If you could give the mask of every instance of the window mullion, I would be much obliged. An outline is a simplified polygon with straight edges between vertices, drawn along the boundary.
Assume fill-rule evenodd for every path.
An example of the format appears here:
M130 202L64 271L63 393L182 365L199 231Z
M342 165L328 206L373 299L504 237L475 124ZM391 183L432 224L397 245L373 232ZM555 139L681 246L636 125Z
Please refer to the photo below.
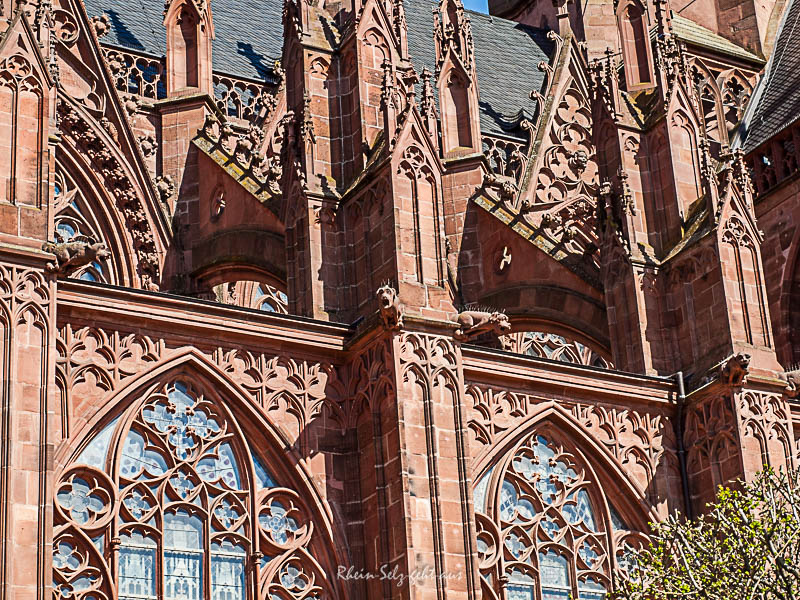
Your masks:
M212 546L211 533L211 520L212 516L211 511L211 506L212 502L209 494L209 511L204 523L204 532L205 550L203 553L203 565L207 576L203 582L203 587L205 594L202 598L211 598L212 582L213 573L211 567L211 550Z

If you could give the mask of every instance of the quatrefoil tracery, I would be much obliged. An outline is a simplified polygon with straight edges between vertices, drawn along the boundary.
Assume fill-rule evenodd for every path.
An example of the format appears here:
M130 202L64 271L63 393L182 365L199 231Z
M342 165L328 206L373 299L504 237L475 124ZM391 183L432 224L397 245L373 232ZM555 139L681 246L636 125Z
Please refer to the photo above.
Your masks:
M64 474L56 495L56 508L66 519L85 529L93 529L105 526L111 518L113 502L115 496L112 484L103 474L80 468L74 468Z
M310 513L298 494L290 489L277 487L258 457L252 454L223 408L197 394L186 385L175 382L128 410L126 419L114 419L107 434L104 429L85 447L92 446L92 466L78 465L65 471L56 490L56 531L53 560L55 592L63 599L102 600L130 595L132 586L144 585L145 597L161 587L182 585L181 574L170 570L181 561L195 561L203 571L203 586L212 587L225 576L225 592L231 600L255 599L246 589L252 580L245 575L252 557L264 555L258 574L261 589L281 590L277 597L294 600L332 596L314 558L305 550L311 543L313 530ZM112 557L117 557L117 586L129 586L113 592ZM174 546L179 540L195 540L184 551ZM109 475L98 469L107 465Z
M497 586L503 578L508 582L508 590L522 596L553 590L591 599L602 597L609 584L610 566L603 520L599 518L592 501L592 485L576 459L540 435L532 435L525 439L494 469L493 486L485 506L489 514L476 513L478 555L486 586ZM482 491L480 498L476 497L477 511L485 510Z

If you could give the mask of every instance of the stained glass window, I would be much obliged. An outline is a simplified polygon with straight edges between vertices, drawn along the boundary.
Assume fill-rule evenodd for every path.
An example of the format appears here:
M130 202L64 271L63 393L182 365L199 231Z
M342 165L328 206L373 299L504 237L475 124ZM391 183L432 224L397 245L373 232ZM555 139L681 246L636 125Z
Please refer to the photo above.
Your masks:
M570 583L570 576L569 569L566 557L554 551L546 551L539 554L539 564L540 576L542 584L542 600L565 600L569 599L572 587Z
M153 540L133 531L132 534L123 536L120 549L119 566L119 600L156 598L156 563L157 543Z
M183 510L173 512L166 512L164 522L164 587L166 600L199 600L202 594L203 580L203 524L201 519Z
M606 596L606 588L590 575L578 583L579 590L579 600L605 600Z
M82 189L64 168L58 163L54 176L55 183L54 198L55 209L54 224L54 242L71 242L78 241L90 243L105 242L104 227L99 215L101 211L93 210ZM94 261L76 270L70 277L86 281L94 281L110 283L116 283L113 261Z
M536 580L530 575L515 569L510 572L508 591L508 596L509 600L534 600L537 598L536 591Z
M262 457L254 453L227 409L195 392L189 384L177 380L135 403L127 412L99 430L60 478L55 499L54 585L58 595L79 600L152 600L258 600L290 586L316 593L318 597L333 598L327 578L310 555L312 527L309 514L298 494L278 485Z
M211 564L212 591L211 596L213 600L243 600L246 596L245 591L246 579L245 581L246 551L242 547L235 545L227 539L212 545Z
M525 438L485 476L480 478L475 490L478 532L478 546L484 583L500 598L503 584L508 600L601 600L610 588L610 558L607 548L606 519L601 517L592 495L599 492L575 457L542 435L535 434Z

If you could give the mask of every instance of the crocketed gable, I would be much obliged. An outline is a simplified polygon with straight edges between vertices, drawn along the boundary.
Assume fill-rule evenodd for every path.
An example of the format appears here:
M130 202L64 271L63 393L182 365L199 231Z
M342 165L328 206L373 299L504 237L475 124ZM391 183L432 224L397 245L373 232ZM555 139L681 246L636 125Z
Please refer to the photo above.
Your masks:
M531 90L542 91L546 73L538 67L540 62L548 62L554 45L546 36L546 30L533 28L511 21L467 10L474 39L480 96L481 129L482 133L527 138L519 127L521 119L533 119L536 103L530 97ZM213 43L214 71L251 79L262 79L270 75L274 61L281 58L283 41L282 2L275 0L260 2L253 0L213 0L212 7L216 37ZM156 56L163 56L165 52L165 32L162 23L163 0L85 0L89 16L107 14L111 21L111 31L102 41L106 44ZM435 73L435 53L432 10L437 4L428 0L405 0L408 28L409 50L418 72L424 67Z

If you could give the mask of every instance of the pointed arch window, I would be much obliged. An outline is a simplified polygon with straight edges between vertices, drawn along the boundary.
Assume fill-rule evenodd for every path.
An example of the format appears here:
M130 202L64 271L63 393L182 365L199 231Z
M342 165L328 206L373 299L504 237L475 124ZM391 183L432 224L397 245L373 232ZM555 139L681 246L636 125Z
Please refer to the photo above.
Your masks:
M54 236L56 242L84 241L93 242L106 242L100 221L91 209L79 187L65 169L57 165L54 180L55 229ZM116 283L116 276L112 261L94 261L72 274L70 278L107 283Z
M189 10L185 8L181 12L178 21L180 28L180 45L178 49L182 55L183 61L183 71L175 75L184 77L181 82L185 85L179 87L198 87L198 51L197 30L198 26L196 16Z
M448 152L459 148L471 148L473 144L468 89L470 84L462 73L452 70L448 77L445 92L445 118L446 122L445 133Z
M311 514L301 497L291 489L278 486L260 456L254 453L225 407L204 397L184 381L175 381L133 403L125 413L98 432L60 479L55 500L54 585L58 597L90 600L246 600L284 598L273 594L285 589L289 577L302 593L293 597L335 597L326 576L312 553L316 545Z
M639 3L634 0L619 11L619 27L622 43L626 81L627 87L629 91L653 85L652 52L648 33L646 9Z
M221 284L214 287L214 293L217 301L233 305L246 307L273 313L288 314L288 297L284 288L261 282L242 280Z
M627 542L637 546L637 534L618 530L606 512L600 489L576 458L543 434L535 433L526 436L481 478L475 488L477 544L485 597L513 600L602 600L610 589L610 575L613 561L610 541L620 547Z

